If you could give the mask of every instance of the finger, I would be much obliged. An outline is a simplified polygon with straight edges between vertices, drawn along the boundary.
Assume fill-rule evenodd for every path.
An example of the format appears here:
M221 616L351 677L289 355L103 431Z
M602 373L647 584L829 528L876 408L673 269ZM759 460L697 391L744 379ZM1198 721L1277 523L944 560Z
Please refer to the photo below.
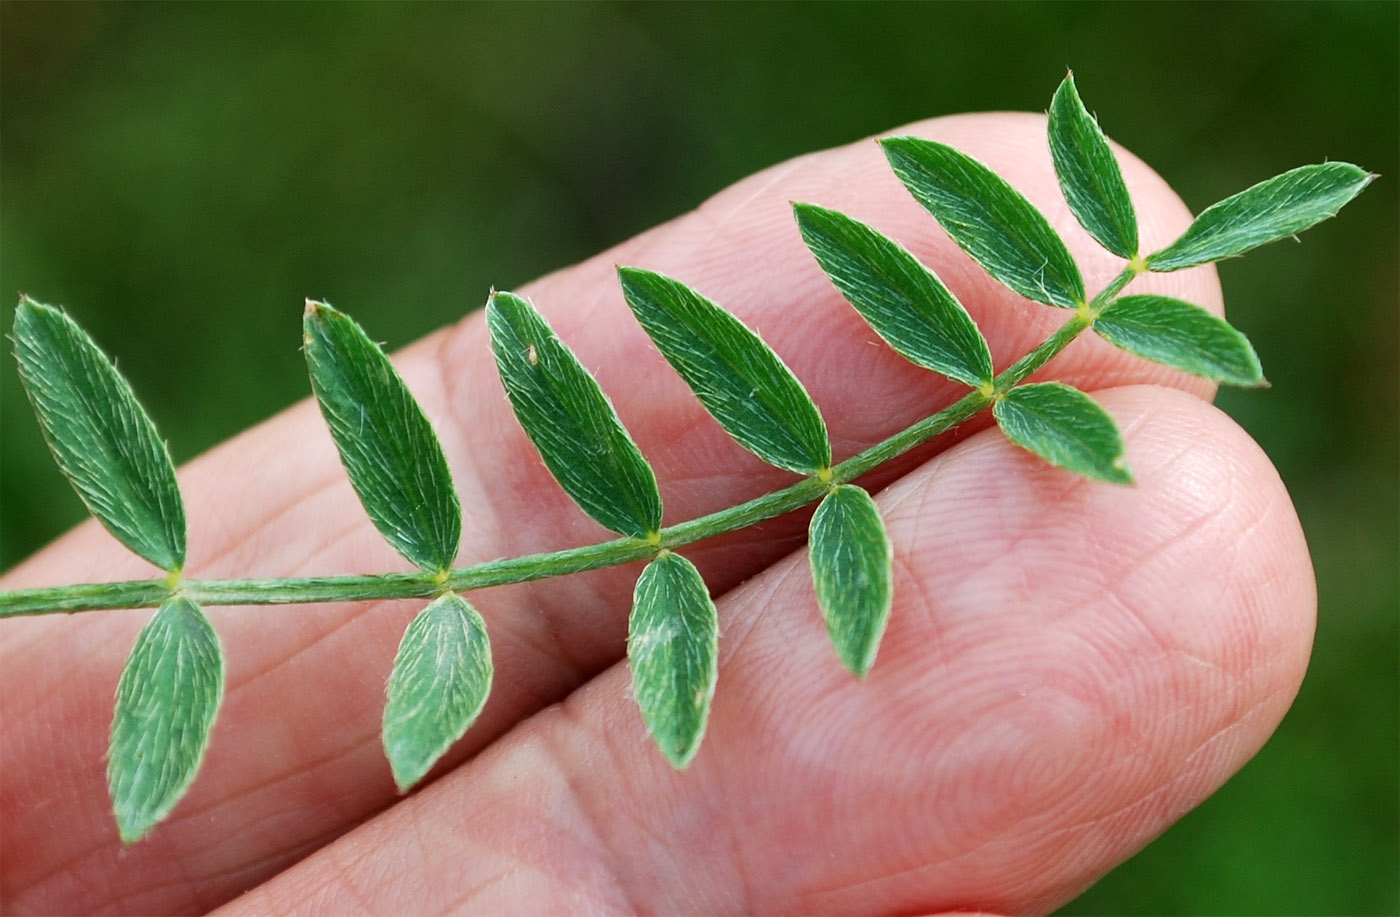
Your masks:
M229 911L365 910L508 912L518 909L712 913L1045 912L1064 902L1210 794L1260 746L1283 715L1301 681L1313 631L1314 591L1305 545L1286 494L1266 458L1230 420L1198 401L1157 387L1107 391L1102 400L1126 428L1137 487L1090 483L1042 465L988 430L913 473L878 497L897 552L895 607L878 665L859 685L837 663L815 615L801 551L728 595L721 603L724 655L710 733L688 773L673 772L643 734L622 665L517 729L486 754L231 906Z
M405 623L421 602L211 612L229 654L229 690L204 773L168 825L119 859L101 772L113 685L143 614L6 623L0 648L5 773L0 805L16 855L4 858L5 886L72 909L90 909L123 894L142 908L181 908L221 899L392 801L394 792L378 739L384 677ZM1022 301L980 275L895 180L869 141L781 165L726 192L694 213L526 289L599 379L658 472L670 523L716 509L792 480L739 449L708 418L631 321L612 273L615 263L633 263L671 273L726 305L770 340L820 403L843 458L951 400L962 390L904 363L877 342L816 268L792 225L787 201L804 198L847 210L901 240L944 276L985 329L1000 367L1039 341L1065 314ZM189 574L194 577L362 572L403 567L362 515L313 406L301 405L192 464L181 477L193 525ZM475 317L402 353L398 365L443 435L467 520L460 563L587 543L604 536L556 487L513 420L495 377L481 320ZM628 599L637 570L622 568L533 585L484 591L473 597L488 621L497 669L496 689L479 723L448 759L456 762L622 657ZM967 149L1003 173L1046 211L1081 257L1091 284L1104 282L1118 267L1075 227L1059 200L1038 116L994 115L944 119L915 128ZM6 587L149 575L90 525L7 577ZM802 542L801 518L776 522L701 546L692 552L716 592L740 583ZM1159 381L1205 395L1209 387L1088 340L1073 347L1049 369L1089 388L1129 381ZM1125 170L1143 216L1145 244L1165 242L1188 223L1187 212L1160 180L1131 158ZM1207 270L1144 278L1144 286L1220 308L1214 274ZM53 783L74 788L56 803ZM175 881L195 874L197 891Z

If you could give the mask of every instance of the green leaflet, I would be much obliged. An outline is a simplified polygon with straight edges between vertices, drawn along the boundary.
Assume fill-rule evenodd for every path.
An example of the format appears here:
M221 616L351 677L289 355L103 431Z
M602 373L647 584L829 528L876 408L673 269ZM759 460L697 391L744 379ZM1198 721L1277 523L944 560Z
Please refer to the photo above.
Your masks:
M637 583L629 625L628 650L634 692L646 724L657 745L676 768L685 769L697 751L706 727L717 678L718 628L716 608L699 573L691 562L671 551L662 551L647 565Z
M1021 295L1041 303L1075 309L1086 298L1082 278L1070 253L1046 220L1020 193L980 162L944 144L913 137L893 137L880 141L892 168L914 197L933 214L951 238L999 282Z
M892 599L892 547L876 505L868 493L857 486L843 485L832 490L819 505L810 526L809 555L817 598L834 646L843 663L858 677L864 676L872 666L889 618Z
M422 410L384 354L352 319L322 302L307 301L304 319L304 346L313 389L349 477L366 510L381 533L405 557L424 570L436 573L450 568L458 550L462 513L441 446Z
M655 345L720 424L739 443L772 465L805 474L817 473L830 466L831 452L825 424L807 392L780 359L760 338L731 315L686 286L663 275L633 268L619 268L619 277L628 304Z
M108 783L121 839L125 844L138 840L171 811L190 785L203 758L224 689L224 661L218 638L206 617L194 602L179 597L168 600L140 633L122 672L117 690L108 761Z
M559 484L589 515L611 531L643 539L659 529L663 509L654 473L619 420L613 408L594 379L527 301L508 293L496 293L487 305L487 320L499 373L518 419Z
M991 381L993 372L988 345L966 311L939 279L903 248L870 227L843 214L807 203L793 204L796 220L809 249L840 291L874 329L897 352L917 364L974 387Z
M1101 407L1081 391L1060 383L1024 384L1012 389L993 406L995 418L1008 439L1054 465L1089 477L1120 484L1132 483L1132 478L1125 464L1123 443L1115 423Z
M56 462L92 514L129 549L167 571L177 571L184 565L186 550L186 522L173 464L168 451L125 379L85 333L60 310L21 296L14 323L15 354L21 379Z
M1054 96L1050 107L1048 127L1050 149L1059 183L1072 212L1093 238L1112 253L1131 259L1138 251L1138 229L1134 209L1116 159L1100 127L1084 106L1078 94L1071 74L1064 80Z
M424 608L409 625L398 649L388 687L388 697L383 720L383 742L399 791L405 792L420 779L475 720L488 698L494 672L488 635L480 614L463 598L449 591Z
M1225 321L1190 303L1159 295L1132 295L1115 300L1095 319L1094 330L1107 341L1129 352L1166 365L1225 383L1244 386L1262 385L1264 381L1258 357L1246 337Z
M1213 205L1201 213L1183 235L1168 247L1148 256L1145 262L1151 271L1168 272L1228 258L1305 230L1333 216L1367 186L1374 176L1354 165L1341 161L1299 167L1264 181Z

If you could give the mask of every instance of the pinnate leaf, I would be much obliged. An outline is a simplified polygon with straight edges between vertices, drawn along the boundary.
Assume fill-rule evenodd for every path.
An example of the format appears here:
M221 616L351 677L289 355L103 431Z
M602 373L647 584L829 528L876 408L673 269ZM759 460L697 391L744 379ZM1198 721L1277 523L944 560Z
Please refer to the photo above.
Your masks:
M517 417L560 486L591 516L609 530L641 538L659 529L663 507L654 474L620 420L596 381L527 301L508 293L496 293L487 306L487 320L498 370Z
M931 212L951 238L983 267L992 277L1019 294L1035 301L1073 309L1086 298L1082 278L1071 254L1043 216L1016 190L979 161L946 145L915 137L894 137L880 141L893 170L916 199Z
M837 486L824 498L813 517L810 528L809 555L817 599L838 657L858 677L864 676L872 666L889 618L892 599L892 547L876 504L867 492L853 485Z
M824 421L807 392L776 354L754 333L741 322L687 286L664 275L632 268L618 269L626 301L653 342L710 413L737 442L771 464L800 473L815 473L830 466L831 450Z
M224 689L224 659L217 635L199 607L188 599L178 597L168 600L140 633L126 663L118 685L110 739L108 782L119 833L124 844L139 840L171 811L192 782L204 755Z
M93 515L129 549L169 572L183 567L186 550L186 519L170 453L123 377L83 330L61 311L22 296L14 321L15 353L20 376L56 462Z
M435 573L450 568L458 550L461 526L461 510L442 448L428 420L384 353L351 318L323 303L308 301L304 317L304 346L313 389L350 480L369 516L384 536L402 555L421 568Z
M1190 303L1159 295L1132 295L1115 300L1095 319L1094 330L1107 341L1129 352L1184 371L1233 385L1250 386L1263 384L1260 362L1247 338L1224 320Z
M1332 217L1366 187L1375 176L1356 166L1341 161L1299 167L1264 181L1213 205L1201 213L1183 235L1169 246L1146 257L1147 266L1152 271L1169 272L1233 257L1265 244L1291 236Z
M647 726L657 745L676 768L686 768L698 749L706 727L717 678L718 629L717 612L699 572L689 560L665 550L647 565L636 585L629 626L628 649L634 692Z
M1123 442L1116 425L1106 412L1083 392L1062 383L1039 383L1017 386L996 402L993 409L995 418L1008 439L1052 464L1088 477L1121 484L1131 483L1132 479L1125 463Z
M974 387L990 381L994 371L987 343L963 307L937 277L902 247L872 228L841 213L808 204L794 204L795 215L806 244L835 285L878 334L895 350L912 362Z
M480 614L462 596L449 592L437 598L412 620L401 641L390 678L383 724L383 741L398 789L403 793L416 783L466 730L479 714L489 694L494 672L488 635Z
M1048 133L1053 162L1060 185L1072 212L1094 239L1111 252L1125 258L1135 257L1138 247L1138 230L1134 209L1116 159L1100 127L1083 105L1070 74L1062 83L1053 98L1049 112Z

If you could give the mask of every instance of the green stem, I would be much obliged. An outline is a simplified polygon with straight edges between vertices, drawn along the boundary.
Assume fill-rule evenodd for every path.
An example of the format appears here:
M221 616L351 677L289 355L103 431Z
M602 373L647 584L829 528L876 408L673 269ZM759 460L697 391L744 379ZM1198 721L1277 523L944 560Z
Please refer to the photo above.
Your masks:
M425 572L270 579L188 580L173 586L164 579L50 587L0 592L0 618L8 617L158 606L177 593L202 605L271 605L432 597L447 589L462 591L537 580L648 559L661 548L673 548L743 528L782 515L820 499L832 486L813 477L729 508L662 529L659 543L628 537L560 551L496 560L452 570L445 581ZM945 408L832 468L832 483L847 483L972 417L1053 358L1092 323L1092 317L1138 273L1130 265L1091 302L1033 350L995 377L990 391L974 390Z
M995 384L997 393L1002 394L1019 384L1061 351L1076 337L1092 324L1092 319L1083 312L1076 312L1073 317L1037 347L996 377Z
M1132 280L1147 270L1145 265L1140 266L1130 262L1105 288L1090 301L1089 308L1095 317Z

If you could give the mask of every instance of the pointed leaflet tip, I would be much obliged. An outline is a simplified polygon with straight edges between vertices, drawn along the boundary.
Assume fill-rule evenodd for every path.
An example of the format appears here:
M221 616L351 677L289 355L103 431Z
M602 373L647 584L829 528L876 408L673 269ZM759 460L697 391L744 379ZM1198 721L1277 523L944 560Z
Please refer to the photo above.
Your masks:
M1266 180L1207 208L1175 242L1145 259L1149 271L1169 272L1237 256L1257 247L1295 235L1333 216L1363 190L1375 176L1356 166L1343 162L1329 162L1300 167Z
M1036 383L1017 386L994 404L993 415L1008 439L1056 466L1088 477L1116 484L1131 484L1133 479L1125 464L1124 446L1116 424L1103 409L1083 392L1062 383Z
M583 510L611 531L643 539L660 528L663 507L654 474L594 378L527 301L510 293L494 293L487 304L486 317L497 367L515 414L555 479Z
M939 279L903 248L874 229L839 212L804 203L791 205L802 236L817 261L849 302L891 348L912 362L974 387L991 381L993 373L988 345L964 308Z
M637 583L629 625L628 654L634 693L651 736L674 767L684 770L696 754L706 727L717 679L718 624L716 608L697 569L688 560L666 549L647 565Z
M1049 112L1048 135L1055 170L1063 193L1075 217L1094 239L1112 253L1130 259L1136 255L1138 247L1138 229L1134 210L1117 161L1100 127L1084 106L1077 92L1071 71L1054 95Z
M436 599L415 617L402 637L388 685L388 696L383 719L383 742L399 792L407 792L465 732L484 707L492 684L493 666L488 636L481 616L464 598L449 592Z
M205 753L224 688L224 658L216 633L198 606L186 598L174 598L167 601L141 631L125 665L117 689L108 760L108 784L122 843L134 843L168 815L192 783Z
M304 348L314 392L352 484L371 519L384 537L411 562L430 573L449 569L457 553L461 527L461 510L442 448L427 418L385 355L352 319L326 304L308 301L304 319Z
M858 678L867 674L874 661L889 618L892 600L892 546L875 502L865 490L851 485L841 485L832 490L822 501L810 522L809 557L816 595L834 647L843 664Z
M765 342L733 316L682 283L657 273L625 267L617 270L626 301L659 351L688 385L708 411L738 443L772 465L805 474L816 474L830 465L831 449L824 421L807 391Z
M936 218L948 235L995 279L1017 293L1032 300L1064 308L1076 308L1085 298L1083 282L1075 261L1045 218L1027 199L979 161L944 144L905 135L880 141L891 167L913 196Z
M56 462L92 514L127 547L168 572L178 571L185 563L187 523L169 450L113 363L77 325L61 311L22 295L15 316L13 337L20 376Z

